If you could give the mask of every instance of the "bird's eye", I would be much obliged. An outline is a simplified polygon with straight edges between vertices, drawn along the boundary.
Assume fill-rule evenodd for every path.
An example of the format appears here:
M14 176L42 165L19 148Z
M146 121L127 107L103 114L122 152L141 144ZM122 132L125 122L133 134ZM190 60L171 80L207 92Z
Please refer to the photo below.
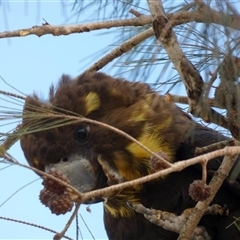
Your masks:
M77 127L74 133L74 137L78 142L82 144L86 142L87 142L87 141L89 138L90 129L89 125L83 124L81 124L81 125Z

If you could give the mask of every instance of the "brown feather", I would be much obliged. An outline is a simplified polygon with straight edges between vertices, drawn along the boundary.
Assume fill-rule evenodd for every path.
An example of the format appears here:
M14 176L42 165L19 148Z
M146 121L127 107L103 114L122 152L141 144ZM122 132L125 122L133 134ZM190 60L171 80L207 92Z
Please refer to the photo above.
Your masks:
M115 79L102 73L86 73L75 80L64 74L56 87L50 86L49 99L45 101L41 100L37 95L29 96L26 101L24 109L23 124L27 132L21 139L21 146L29 164L42 170L46 164L57 163L63 158L75 154L79 154L90 160L98 178L98 188L105 187L107 183L102 168L97 160L99 156L126 181L149 174L152 170L149 163L150 155L128 139L112 131L101 126L87 123L90 129L90 137L86 143L80 144L74 138L74 132L80 123L62 122L65 118L57 117L47 117L47 114L69 115L83 117L103 122L120 129L140 141L155 152L163 151L168 157L169 161L176 161L194 156L194 149L198 146L204 146L227 138L210 129L201 126L194 122L189 115L180 110L174 103L159 95L146 84L137 82L133 83L122 79ZM105 227L110 239L143 239L160 239L169 240L177 238L177 234L165 230L148 222L143 216L132 211L127 205L127 200L134 203L140 202L146 206L179 214L188 207L193 207L196 203L188 196L188 187L193 180L201 179L201 171L194 166L181 172L171 174L166 178L151 182L135 188L129 188L108 199L105 203ZM208 216L203 217L200 224L204 225L213 239L227 239L222 237L228 235L229 239L240 239L237 230L224 230L230 218L224 217ZM228 205L231 214L240 215L240 196L232 192L225 184L214 199L215 203ZM208 168L215 172L222 160L217 158ZM44 127L49 129L43 131ZM64 124L58 127L57 124Z

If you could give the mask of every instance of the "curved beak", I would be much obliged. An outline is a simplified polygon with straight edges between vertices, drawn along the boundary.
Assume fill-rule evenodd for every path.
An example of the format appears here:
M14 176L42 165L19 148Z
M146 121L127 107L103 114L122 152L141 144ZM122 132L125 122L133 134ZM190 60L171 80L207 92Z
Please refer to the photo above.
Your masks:
M72 186L76 188L79 191L83 193L90 191L96 188L97 184L97 179L95 175L94 171L90 163L87 159L75 155L75 156L68 158L68 161L64 162L62 161L58 163L54 164L46 165L45 168L45 172L47 172L51 169L54 168L61 172L63 174L65 174L70 181Z

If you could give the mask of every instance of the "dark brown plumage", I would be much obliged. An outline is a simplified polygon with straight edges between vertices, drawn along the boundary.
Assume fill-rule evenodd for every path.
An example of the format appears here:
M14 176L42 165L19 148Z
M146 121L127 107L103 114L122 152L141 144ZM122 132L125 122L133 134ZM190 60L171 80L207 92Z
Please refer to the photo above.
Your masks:
M181 111L175 104L154 92L148 85L140 83L133 83L120 79L114 79L102 73L87 73L73 81L69 76L64 75L56 88L51 87L48 101L43 101L35 95L27 98L24 109L23 126L34 132L22 136L21 145L27 160L30 165L43 170L54 166L64 172L76 188L83 192L104 187L119 181L128 181L153 172L149 162L150 154L128 139L102 126L91 123L63 118L63 115L80 116L103 122L120 129L137 139L155 152L164 152L170 162L193 157L195 148L205 146L227 138L208 128L203 127L193 121L188 114ZM147 207L164 210L180 215L184 209L192 207L196 204L188 194L189 185L195 180L201 179L201 167L194 166L186 169L181 172L171 174L164 179L154 181L132 188L125 189L116 195L108 198L104 204L105 209L104 218L106 230L110 239L139 239L161 239L166 240L177 239L177 234L163 229L150 223L140 214L136 213L128 207L127 202L140 203ZM240 217L240 195L237 191L233 191L226 182L214 199L214 203L222 205L227 204L231 216L204 216L199 224L205 226L212 239L240 239L240 232L235 226L225 229L225 227L233 221L233 216ZM222 159L217 159L210 162L208 168L210 177L220 164ZM113 173L111 177L104 172L100 160L107 164ZM51 117L53 112L58 114L58 117ZM36 131L45 127L46 131ZM61 126L63 122L68 125ZM95 199L96 202L103 199Z

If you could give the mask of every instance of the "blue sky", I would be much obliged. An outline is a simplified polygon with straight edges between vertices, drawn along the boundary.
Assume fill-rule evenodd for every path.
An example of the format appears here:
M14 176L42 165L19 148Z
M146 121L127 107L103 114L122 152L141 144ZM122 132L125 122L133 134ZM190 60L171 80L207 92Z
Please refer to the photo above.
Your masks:
M20 38L0 39L0 76L17 89L25 94L30 94L34 91L44 98L48 96L48 90L50 85L57 82L60 76L64 73L76 76L80 74L88 63L96 61L96 57L92 57L93 54L107 47L109 51L114 46L110 45L116 41L115 34L99 35L100 31L94 31L94 32L55 37L50 35L40 37L34 36L29 36ZM25 185L38 178L36 174L30 171L17 166L12 166L1 171L6 165L0 163L0 216L12 218L44 226L57 231L61 231L69 218L70 214L62 216L58 216L51 214L49 210L41 204L38 198L40 191L42 187L40 179L26 187L17 193L9 200L1 206L4 201L15 192ZM56 1L43 1L37 3L36 1L10 1L0 5L0 32L8 30L15 30L30 27L44 23L43 18L50 24L55 25L66 24L66 19L70 14L70 9L69 7L63 16L62 2L58 0ZM0 239L52 239L53 234L40 229L16 223L4 221L0 219ZM102 203L91 205L91 213L86 211L86 206L81 206L80 212L92 233L96 239L107 239L103 224L103 214ZM21 163L27 164L18 142L8 151ZM96 14L96 9L93 8L81 13L78 22L85 22L89 17L94 18ZM79 226L84 239L92 239L91 235L79 216ZM11 92L17 92L6 84L0 78L0 89ZM66 234L74 239L76 230L74 222ZM6 132L7 129L11 129L16 125L10 125L5 127L0 126L0 132ZM0 98L0 106L11 106ZM67 24L73 24L77 23L72 18ZM108 73L113 75L115 69L113 68ZM19 106L13 105L21 109L23 102ZM112 32L111 29L104 32Z
M0 62L0 76L17 89L26 94L30 94L35 91L43 96L47 97L49 87L51 83L56 83L61 74L65 73L76 76L83 71L82 66L91 61L95 61L96 59L89 59L90 55L104 48L113 42L113 35L98 35L99 31L90 33L78 34L67 36L54 37L50 35L40 37L32 36L22 38L0 39L0 46L1 51ZM49 210L41 204L38 198L40 189L42 189L41 180L38 180L20 191L2 206L0 208L0 216L17 219L47 227L58 231L62 230L70 215L68 214L61 216L52 215ZM61 1L43 1L39 4L32 1L10 1L2 6L0 17L0 31L13 30L31 27L35 25L40 25L44 22L42 18L46 19L50 24L57 25L66 23L63 16ZM38 176L32 172L17 166L13 166L0 171L0 205L13 193L26 184L38 178ZM16 223L0 220L0 239L52 239L53 234L40 229ZM86 211L86 206L82 206L80 211L89 228L96 239L107 239L103 224L103 218L102 203L91 205L91 213ZM25 159L18 143L16 143L9 152L20 162L26 164ZM79 217L79 225L84 239L92 239L91 236ZM0 80L0 89L12 92L16 92L10 87ZM76 227L74 223L66 235L75 238ZM81 14L78 22L85 21L90 12ZM6 106L8 104L0 98L0 105ZM0 126L0 132L6 131L6 128ZM6 166L0 163L0 169ZM6 9L6 19L3 14ZM9 125L9 130L15 125ZM72 22L67 22L75 24L74 19Z

